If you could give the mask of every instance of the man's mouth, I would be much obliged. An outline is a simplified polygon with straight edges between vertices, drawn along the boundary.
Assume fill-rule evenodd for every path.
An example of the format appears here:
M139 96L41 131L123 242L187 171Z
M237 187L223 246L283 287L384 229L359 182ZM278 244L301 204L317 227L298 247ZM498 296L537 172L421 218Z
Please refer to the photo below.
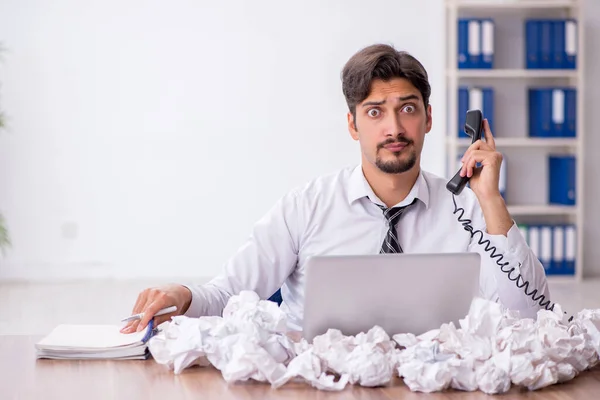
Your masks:
M391 143L384 146L387 150L394 152L398 152L404 149L408 144L409 143Z

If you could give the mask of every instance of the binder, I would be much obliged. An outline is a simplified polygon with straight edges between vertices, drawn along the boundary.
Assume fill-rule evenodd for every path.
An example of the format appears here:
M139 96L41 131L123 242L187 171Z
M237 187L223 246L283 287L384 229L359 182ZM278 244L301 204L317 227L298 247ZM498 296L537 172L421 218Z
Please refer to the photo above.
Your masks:
M458 53L457 57L459 69L465 69L470 67L470 61L468 53L469 23L470 19L459 19L458 24Z
M566 55L565 48L566 50L565 29L566 21L562 20L556 20L552 22L552 48L553 58L551 66L554 69L561 69L566 67Z
M481 59L480 68L489 69L493 68L494 60L494 21L491 19L485 19L481 21Z
M552 127L551 132L549 136L558 137L564 136L565 118L566 109L565 96L565 91L560 88L553 88L552 91L551 117L552 123Z
M565 259L565 242L564 227L560 225L553 226L552 237L553 242L552 245L552 251L551 270L556 274L564 274L566 270L564 265Z
M549 180L548 185L548 200L549 204L568 205L576 205L576 159L574 155L550 155L548 158L548 176Z
M552 268L552 230L551 226L547 225L541 225L539 229L540 231L540 255L539 259L542 264L543 265L547 275L555 274L555 272Z
M577 90L574 88L565 88L565 126L563 132L563 137L576 137L577 119Z
M525 43L526 52L525 50L526 69L536 69L540 68L540 57L539 50L540 28L538 20L526 20L525 25L526 45Z
M553 61L552 44L552 31L553 21L544 19L539 21L540 27L539 39L540 53L540 64L539 68L546 69L552 68Z
M480 20L470 19L468 23L468 68L481 68L481 25L479 21Z
M469 108L469 89L466 87L460 87L458 95L458 138L468 138L468 135L465 133L464 128L466 120L466 114Z
M494 114L495 110L494 97L494 88L482 88L483 100L483 108L482 110L484 118L488 119L488 122L490 126L490 129L496 138L497 134L495 131L494 122Z
M571 224L565 226L565 251L564 270L564 274L573 275L575 274L576 263L577 243L577 238L575 225Z
M538 111L539 107L539 90L531 88L528 91L528 132L530 137L541 137Z
M564 69L575 69L577 65L577 51L578 53L577 44L577 28L578 24L575 19L567 19L565 22L565 62Z
M552 97L553 93L551 88L543 88L538 90L538 108L537 112L539 128L538 129L539 137L551 137L553 124L552 123Z

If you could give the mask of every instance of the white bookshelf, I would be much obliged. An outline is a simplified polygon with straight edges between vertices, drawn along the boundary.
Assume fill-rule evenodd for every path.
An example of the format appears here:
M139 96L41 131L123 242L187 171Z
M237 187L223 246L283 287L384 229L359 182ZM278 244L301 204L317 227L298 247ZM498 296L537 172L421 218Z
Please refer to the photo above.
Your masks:
M490 86L515 96L514 104L505 103L502 109L496 101L494 135L497 148L507 158L507 182L514 196L507 192L507 203L510 213L517 222L550 223L557 221L576 224L577 232L576 267L574 277L548 276L552 281L581 280L585 263L583 256L583 231L584 227L583 202L585 197L583 181L584 170L584 87L584 35L582 2L578 0L446 0L446 47L447 133L446 140L448 179L455 174L457 156L470 145L470 139L458 138L458 88L463 85L473 85ZM577 70L537 70L525 69L524 63L525 43L523 25L526 18L574 18L578 20L577 45ZM541 85L567 85L577 88L577 117L576 138L529 138L527 120L528 109L524 99L527 87ZM495 20L494 40L495 56L494 69L458 69L457 62L458 43L457 24L460 17L489 17ZM547 187L547 174L536 181L520 176L527 175L530 169L545 170L546 165L539 165L552 152L568 153L576 155L577 183L576 206L548 205L544 198ZM500 118L508 119L498 124ZM509 118L519 122L507 122Z

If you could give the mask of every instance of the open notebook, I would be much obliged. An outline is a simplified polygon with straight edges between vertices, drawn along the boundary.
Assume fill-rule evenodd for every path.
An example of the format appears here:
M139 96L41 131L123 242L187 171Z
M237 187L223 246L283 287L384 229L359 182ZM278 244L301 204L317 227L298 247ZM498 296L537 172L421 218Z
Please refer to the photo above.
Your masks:
M151 320L146 329L140 332L129 334L120 333L121 326L111 325L73 325L65 324L57 326L54 330L35 345L37 350L36 358L63 359L118 359L122 360L141 359L147 359L150 355L147 346L147 342L156 332Z

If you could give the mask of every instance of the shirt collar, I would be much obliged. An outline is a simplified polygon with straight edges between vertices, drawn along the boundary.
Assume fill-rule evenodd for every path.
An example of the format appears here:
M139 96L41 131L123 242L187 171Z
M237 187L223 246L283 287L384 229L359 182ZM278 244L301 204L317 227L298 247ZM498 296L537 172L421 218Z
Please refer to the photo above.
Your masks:
M349 179L347 191L348 201L351 205L355 201L364 197L368 197L373 200L383 204L375 194L365 177L362 169L362 165L358 165L352 172ZM402 206L412 203L415 198L419 200L428 208L429 198L429 188L422 171L420 171L416 181L411 190L404 200L395 206Z

